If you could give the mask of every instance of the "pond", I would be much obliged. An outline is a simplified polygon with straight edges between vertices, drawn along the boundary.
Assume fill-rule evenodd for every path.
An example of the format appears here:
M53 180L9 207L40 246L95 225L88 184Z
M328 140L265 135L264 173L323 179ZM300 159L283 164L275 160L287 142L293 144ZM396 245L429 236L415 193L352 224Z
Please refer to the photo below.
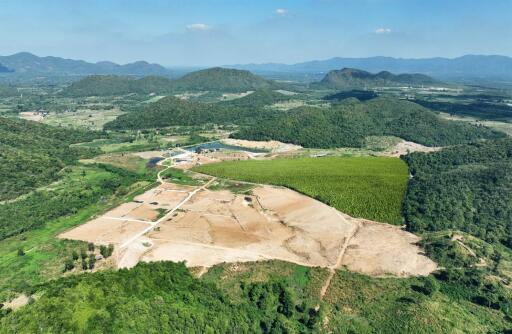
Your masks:
M265 153L269 151L259 149L242 147L238 146L230 145L225 144L218 141L213 141L215 142L210 142L198 144L186 147L182 147L186 150L191 152L195 152L199 148L205 150L220 150L241 151L245 151L255 153Z

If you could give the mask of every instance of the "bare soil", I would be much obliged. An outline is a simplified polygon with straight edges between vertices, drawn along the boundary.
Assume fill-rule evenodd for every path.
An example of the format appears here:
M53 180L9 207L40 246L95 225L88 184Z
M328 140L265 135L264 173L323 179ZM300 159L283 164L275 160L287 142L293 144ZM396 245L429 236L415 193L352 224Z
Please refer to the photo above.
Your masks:
M402 140L397 144L390 149L382 153L383 156L399 157L399 156L414 152L433 152L442 149L442 147L429 147L416 143L408 141Z

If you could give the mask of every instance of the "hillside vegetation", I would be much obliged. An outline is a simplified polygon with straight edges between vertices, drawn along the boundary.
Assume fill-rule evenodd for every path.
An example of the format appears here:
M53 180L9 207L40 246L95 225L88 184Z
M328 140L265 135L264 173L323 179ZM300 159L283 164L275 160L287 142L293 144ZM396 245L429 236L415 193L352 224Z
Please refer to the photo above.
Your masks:
M259 122L249 127L245 127L232 136L236 138L254 140L276 140L308 147L330 148L335 147L363 147L367 136L378 135L391 135L429 146L444 146L470 142L481 139L505 137L505 135L486 128L459 122L443 120L435 113L414 103L388 98L380 97L364 102L360 102L350 99L329 108L319 108L304 107L274 114L270 119Z
M273 112L264 108L266 106L281 101L289 100L289 97L283 94L269 90L259 90L244 97L234 100L209 104L184 100L171 96L163 98L158 101L148 105L139 111L128 113L105 125L105 129L138 129L164 127L168 126L181 125L226 124L243 124L252 123L264 118Z
M291 159L236 161L213 164L196 167L196 171L224 178L267 184L284 186L298 191L328 204L343 212L356 217L360 217L393 224L401 224L400 206L405 193L407 181L407 168L400 160L393 158L359 157L348 158L336 157L327 157L323 158L309 158Z
M198 71L187 74L173 82L174 89L180 91L211 91L234 92L242 92L267 88L271 88L273 83L248 71L217 67Z
M428 76L423 74L400 74L396 75L386 71L382 71L375 74L362 70L350 68L344 68L341 70L333 70L327 73L321 81L313 85L315 87L322 87L341 90L360 89L364 89L372 87L393 86L401 86L405 85L410 86L418 86L428 84L439 84L441 83Z
M451 147L438 152L426 154L422 153L415 153L405 156L404 160L408 163L410 171L414 177L410 182L404 205L404 212L407 223L408 229L415 232L455 229L465 231L480 238L493 243L498 242L512 248L512 139L506 139Z
M123 95L133 93L144 94L148 94L152 93L161 94L169 93L173 90L172 85L172 81L164 77L150 76L139 79L133 77L110 75L92 75L75 82L63 90L61 95L71 97L94 96L104 96Z
M303 332L310 331L317 327L319 322L314 310L303 305L282 282L250 283L243 285L243 300L235 305L224 293L213 285L192 277L183 263L159 262L150 264L140 263L132 270L106 271L88 275L69 276L42 286L38 290L44 293L40 299L18 311L8 314L2 318L0 313L0 333L66 332L83 333L140 333L144 332L183 333L263 333Z
M102 133L53 127L35 122L0 117L0 182L2 186L0 190L0 201L13 198L57 179L59 172L64 166L75 163L80 156L88 156L93 152L89 149L72 147L68 146L73 143L88 141L100 137Z

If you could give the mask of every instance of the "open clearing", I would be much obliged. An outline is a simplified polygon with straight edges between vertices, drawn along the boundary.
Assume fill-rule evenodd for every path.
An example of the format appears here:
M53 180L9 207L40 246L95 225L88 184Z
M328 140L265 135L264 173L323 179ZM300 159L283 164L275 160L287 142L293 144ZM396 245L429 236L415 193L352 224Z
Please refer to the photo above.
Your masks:
M256 186L250 195L234 194L226 190L212 191L202 187L181 186L165 183L135 198L145 203L126 203L83 225L61 234L61 238L83 240L100 244L116 243L116 258L119 267L131 267L139 261L185 261L189 267L208 267L225 262L241 262L276 259L308 266L319 266L333 269L344 265L350 270L373 275L393 275L398 276L425 275L436 269L436 265L422 254L416 244L418 238L393 226L350 217L316 200L286 188L270 186ZM156 225L154 216L150 215L153 206L168 209L175 208L181 203L181 207ZM149 201L159 204L147 205Z

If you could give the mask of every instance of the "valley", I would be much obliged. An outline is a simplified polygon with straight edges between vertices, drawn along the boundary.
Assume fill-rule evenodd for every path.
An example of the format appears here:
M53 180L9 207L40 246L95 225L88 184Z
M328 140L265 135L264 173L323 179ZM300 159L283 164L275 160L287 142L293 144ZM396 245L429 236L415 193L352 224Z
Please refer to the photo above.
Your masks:
M316 82L274 81L249 72L215 67L190 73L179 78L96 74L50 85L27 83L6 89L0 100L0 179L0 332L55 332L54 323L71 332L140 332L139 321L173 332L200 328L207 332L331 332L409 332L401 327L406 323L422 332L504 332L510 328L512 261L510 230L511 149L509 108L510 91L449 83L414 73L367 72L355 69L337 69ZM173 319L172 323L152 317L160 312ZM144 312L126 311L140 307Z

